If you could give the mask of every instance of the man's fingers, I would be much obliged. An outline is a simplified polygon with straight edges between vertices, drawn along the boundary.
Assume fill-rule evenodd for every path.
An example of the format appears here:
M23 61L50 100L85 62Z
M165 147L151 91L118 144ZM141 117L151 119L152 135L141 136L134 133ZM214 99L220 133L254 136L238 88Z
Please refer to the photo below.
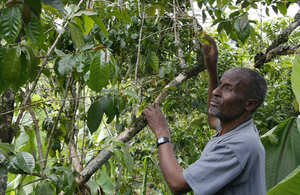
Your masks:
M210 53L211 47L205 43L204 43L202 47L203 47L204 54L207 55Z
M214 39L209 36L210 35L205 34L203 37L203 39L207 40L210 44L212 47L216 48L217 47L215 42Z

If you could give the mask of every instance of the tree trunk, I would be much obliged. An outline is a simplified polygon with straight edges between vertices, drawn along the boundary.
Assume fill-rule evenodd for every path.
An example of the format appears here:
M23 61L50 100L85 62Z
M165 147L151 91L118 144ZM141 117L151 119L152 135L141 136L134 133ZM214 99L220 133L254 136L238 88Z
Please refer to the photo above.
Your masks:
M11 87L6 91L4 92L3 93L0 98L0 143L3 142L11 144L12 141L14 136L12 125L13 112L9 112L14 110L15 93L14 92ZM4 168L0 166L0 194L5 194L6 189L7 185L7 172Z

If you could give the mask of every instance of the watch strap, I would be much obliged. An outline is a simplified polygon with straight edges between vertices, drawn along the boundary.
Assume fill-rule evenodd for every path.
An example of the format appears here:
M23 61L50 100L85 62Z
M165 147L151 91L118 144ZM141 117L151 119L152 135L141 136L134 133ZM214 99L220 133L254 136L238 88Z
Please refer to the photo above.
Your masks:
M158 137L156 144L157 142L157 147L162 144L166 143L167 142L171 142L171 139L167 137L160 137L159 139Z

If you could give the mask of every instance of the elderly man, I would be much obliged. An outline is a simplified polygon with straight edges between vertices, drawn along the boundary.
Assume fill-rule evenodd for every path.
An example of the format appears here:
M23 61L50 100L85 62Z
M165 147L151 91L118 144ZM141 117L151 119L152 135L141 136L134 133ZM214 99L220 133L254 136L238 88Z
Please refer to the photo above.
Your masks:
M252 116L255 111L263 102L265 98L267 90L267 85L265 79L256 71L246 68L234 68L225 72L219 82L217 70L218 52L215 41L207 35L203 36L211 45L203 44L205 64L209 74L209 93L207 101L208 117L211 127L216 129L217 133L209 142L204 149L199 159L183 171L174 154L171 143L167 120L157 104L149 104L142 113L147 117L148 124L156 136L161 170L168 185L174 194L182 194L193 190L195 194L203 195L218 194L227 195L231 194L246 195L259 195L266 194L265 181L265 152L259 137L258 131L252 121Z

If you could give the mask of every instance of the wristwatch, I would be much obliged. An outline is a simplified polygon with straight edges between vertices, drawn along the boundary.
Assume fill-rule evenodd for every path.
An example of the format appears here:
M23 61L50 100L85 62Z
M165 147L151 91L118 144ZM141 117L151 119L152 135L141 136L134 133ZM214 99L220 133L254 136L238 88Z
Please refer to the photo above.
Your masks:
M171 139L167 137L160 137L159 139L158 137L156 144L157 142L157 147L162 144L166 143L167 142L171 142Z

